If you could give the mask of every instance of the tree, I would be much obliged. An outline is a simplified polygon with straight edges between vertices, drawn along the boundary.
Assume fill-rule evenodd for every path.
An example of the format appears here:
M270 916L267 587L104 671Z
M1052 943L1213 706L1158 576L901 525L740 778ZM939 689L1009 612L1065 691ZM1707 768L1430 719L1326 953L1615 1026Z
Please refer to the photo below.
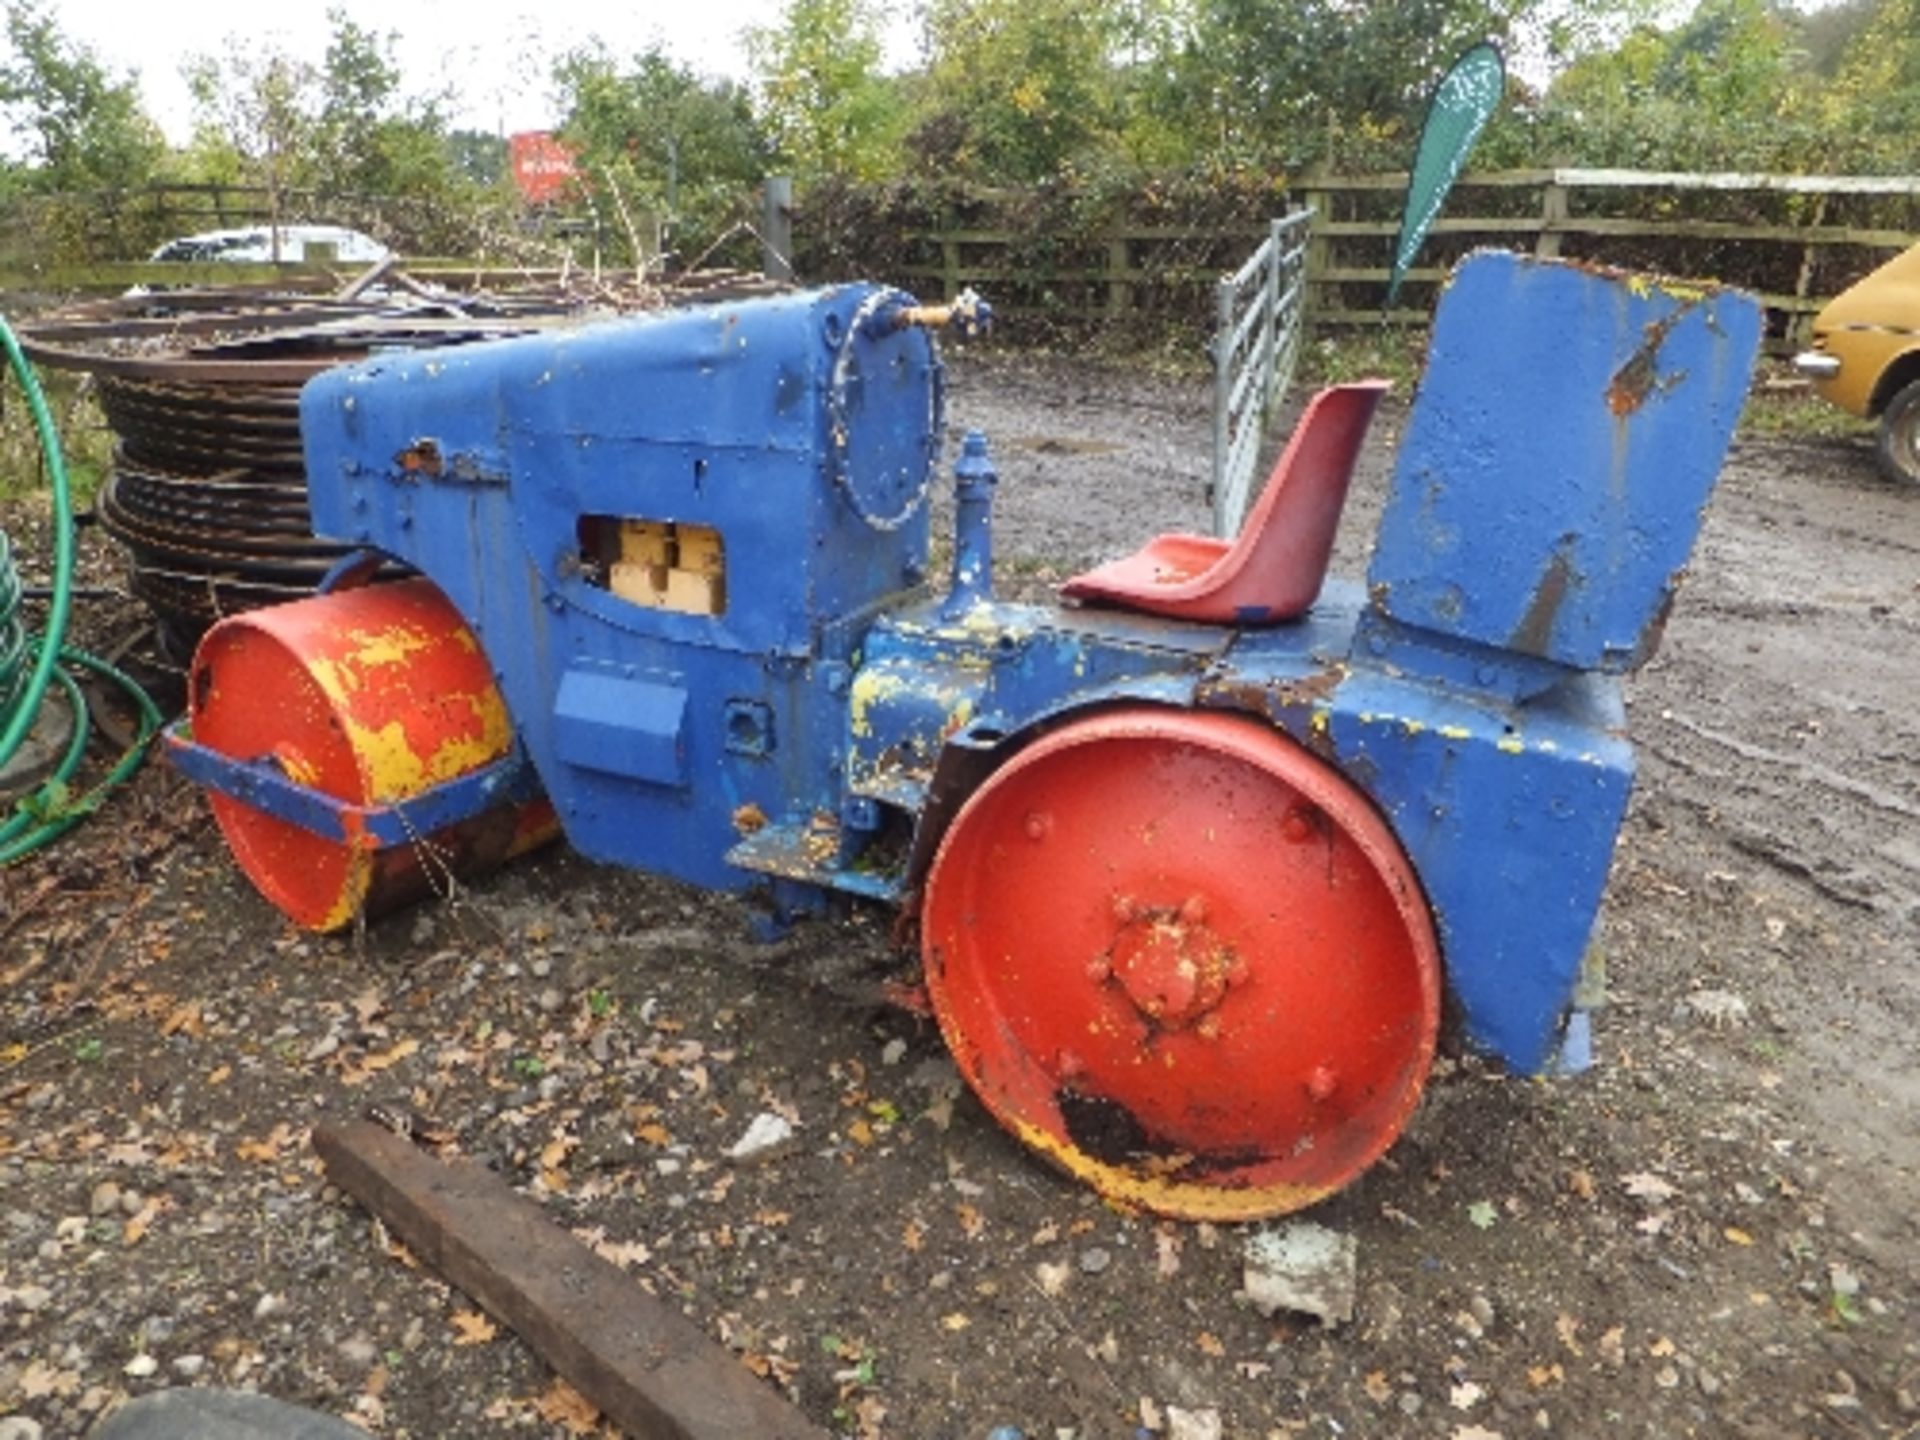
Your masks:
M1179 64L1191 129L1208 137L1208 159L1224 168L1257 165L1293 170L1315 162L1390 167L1403 164L1432 87L1455 57L1472 43L1490 38L1505 44L1543 8L1540 0L1405 0L1399 4L1355 5L1342 0L1196 0L1191 32Z
M746 90L728 81L707 81L654 46L623 66L598 42L569 53L556 64L554 78L565 110L561 136L575 147L590 188L603 194L637 226L639 211L649 211L669 227L678 219L702 227L739 208L744 193L765 175L770 151ZM652 237L639 236L643 249Z
M779 163L803 181L833 176L865 180L882 178L896 169L903 114L893 87L878 71L881 52L875 12L867 0L786 0L779 25L751 30L748 43L759 79L761 112Z
M1824 118L1831 127L1855 137L1860 153L1860 168L1886 168L1895 172L1913 169L1917 137L1920 133L1920 0L1880 0L1870 20L1844 53L1833 87L1822 92Z
M9 54L0 69L0 113L27 156L28 179L35 188L50 191L121 190L148 180L165 155L164 141L156 127L140 107L134 75L112 76L89 49L68 39L35 0L9 0L4 15Z
M320 66L236 36L221 59L202 55L189 62L186 72L197 113L192 168L205 179L264 186L273 220L344 219L373 228L401 247L434 253L460 241L484 199L484 188L467 179L456 165L439 100L407 96L392 53L393 37L366 30L338 9L329 12L330 39ZM294 215L289 208L296 193L311 213Z
M1128 13L1114 0L932 0L927 13L932 52L925 92L911 145L923 170L970 174L999 183L1036 182L1094 166L1097 157L1116 148L1124 126L1116 60Z
M1819 84L1801 42L1802 17L1789 6L1768 0L1702 0L1691 14L1671 28L1641 23L1612 47L1580 56L1557 77L1530 119L1534 158L1667 169L1846 169L1851 137L1820 122L1814 97Z

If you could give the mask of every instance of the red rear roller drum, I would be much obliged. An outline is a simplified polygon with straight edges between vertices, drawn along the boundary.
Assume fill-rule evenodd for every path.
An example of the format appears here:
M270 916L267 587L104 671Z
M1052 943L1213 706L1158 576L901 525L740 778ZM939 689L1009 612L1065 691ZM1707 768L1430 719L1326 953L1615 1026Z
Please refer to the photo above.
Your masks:
M990 1112L1027 1142L1113 1198L1188 1219L1243 1220L1302 1208L1349 1182L1391 1146L1416 1105L1430 1066L1438 1023L1441 969L1428 907L1400 848L1373 806L1332 768L1268 727L1240 717L1136 708L1073 721L1023 750L970 797L945 837L928 880L922 942L931 999L956 1062Z
M211 628L195 653L190 690L191 728L196 742L245 761L272 757L295 783L359 805L394 804L503 757L513 742L511 722L478 641L446 598L428 580L416 579L332 593L231 617ZM421 892L450 875L485 868L551 836L555 827L546 801L497 809L404 846L381 850L321 837L217 792L210 803L237 862L264 896L305 929L329 930Z

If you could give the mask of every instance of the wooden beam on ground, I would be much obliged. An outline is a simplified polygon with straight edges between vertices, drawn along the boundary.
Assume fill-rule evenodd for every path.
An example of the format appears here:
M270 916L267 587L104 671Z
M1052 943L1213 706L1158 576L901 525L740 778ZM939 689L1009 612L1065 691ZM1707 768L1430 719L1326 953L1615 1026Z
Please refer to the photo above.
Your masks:
M646 1440L827 1440L822 1431L683 1316L554 1224L539 1205L513 1192L502 1179L470 1161L441 1162L383 1127L361 1122L315 1128L312 1140L332 1180L383 1220L420 1260L517 1333L545 1361L632 1438Z

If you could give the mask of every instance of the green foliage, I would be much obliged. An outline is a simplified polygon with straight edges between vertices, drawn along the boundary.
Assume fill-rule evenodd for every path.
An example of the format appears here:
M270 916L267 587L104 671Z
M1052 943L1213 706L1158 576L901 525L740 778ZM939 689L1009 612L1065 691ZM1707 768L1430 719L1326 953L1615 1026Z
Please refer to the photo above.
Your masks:
M703 232L716 227L768 170L769 148L745 90L729 82L707 80L655 47L622 64L596 41L561 58L553 75L564 106L563 138L575 147L588 190L581 203L614 235L650 253L677 228Z
M89 49L66 38L37 0L10 0L5 9L7 60L0 68L0 115L28 158L28 184L42 191L90 190L133 185L149 179L164 154L164 142L157 128L141 109L134 78L111 76Z
M465 247L489 200L488 187L458 166L439 100L408 98L392 50L394 37L367 30L338 9L328 12L332 33L319 66L254 41L233 38L224 57L198 56L186 68L196 111L196 131L187 166L196 180L264 186L272 215L282 222L327 220L358 224L405 250L435 254ZM369 205L369 197L404 197L404 206Z
M1459 53L1484 38L1508 44L1517 28L1543 9L1543 0L1408 0L1401 4L1355 7L1338 0L1198 0L1192 35L1178 58L1181 92L1187 97L1188 125L1210 136L1211 163L1273 165L1293 169L1321 163L1338 169L1404 168L1431 88Z
M981 176L999 183L1039 182L1091 167L1116 142L1124 127L1120 96L1125 84L1114 51L1122 32L1122 12L1115 0L934 0L927 14L933 50L921 112L911 143L921 171Z
M1860 0L1809 16L1781 0L1701 0L1690 15L1671 27L1641 22L1608 47L1592 47L1562 68L1545 94L1512 112L1488 146L1502 163L1560 163L1666 169L1875 173L1910 169L1920 108L1920 0Z
M1872 157L1869 163L1893 171L1911 171L1915 165L1916 137L1920 137L1920 0L1882 0L1872 18L1843 54L1835 84L1823 94L1823 118L1832 129L1855 136L1855 143Z
M880 47L876 15L867 0L786 0L779 24L750 31L749 46L759 79L762 116L780 165L802 182L834 175L868 181L883 178L895 169L904 113L896 85L879 75Z

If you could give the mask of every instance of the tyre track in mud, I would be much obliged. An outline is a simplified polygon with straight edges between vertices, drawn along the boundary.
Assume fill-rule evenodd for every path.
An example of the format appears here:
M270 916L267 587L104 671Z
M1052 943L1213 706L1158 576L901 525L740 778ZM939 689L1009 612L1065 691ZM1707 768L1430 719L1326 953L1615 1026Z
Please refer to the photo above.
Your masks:
M1632 685L1632 729L1642 757L1637 813L1663 828L1654 850L1685 886L1708 887L1715 875L1742 873L1753 892L1775 896L1792 911L1785 936L1753 936L1740 979L1797 1062L1796 1100L1830 1163L1850 1176L1837 1201L1861 1232L1887 1238L1920 1173L1914 1113L1920 1109L1920 1072L1911 1041L1920 1026L1920 604L1920 490L1901 490L1880 480L1865 449L1843 445L1744 443L1729 460L1660 655Z

